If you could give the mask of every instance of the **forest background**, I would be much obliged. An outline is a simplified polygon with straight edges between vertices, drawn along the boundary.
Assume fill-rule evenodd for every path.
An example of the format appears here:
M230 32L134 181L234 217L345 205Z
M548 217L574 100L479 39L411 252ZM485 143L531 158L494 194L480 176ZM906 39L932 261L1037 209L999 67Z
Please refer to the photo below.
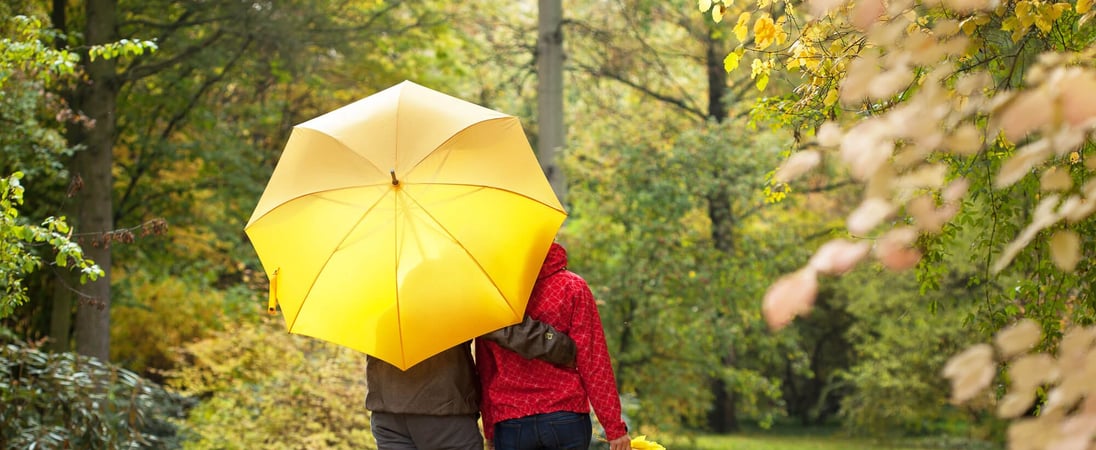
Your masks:
M615 0L565 3L557 37L565 55L561 96L567 144L542 160L564 186L569 218L559 236L597 296L627 413L636 433L687 447L691 436L784 426L834 426L851 434L976 443L1090 444L1096 424L1094 301L1092 297L1092 158L1096 98L1091 1L889 1L744 2ZM488 1L42 1L9 0L0 5L0 163L1 255L0 445L91 448L358 448L372 443L363 406L362 354L286 333L280 318L265 313L266 279L242 230L294 125L406 79L520 117L536 148L542 132L537 108L538 4Z

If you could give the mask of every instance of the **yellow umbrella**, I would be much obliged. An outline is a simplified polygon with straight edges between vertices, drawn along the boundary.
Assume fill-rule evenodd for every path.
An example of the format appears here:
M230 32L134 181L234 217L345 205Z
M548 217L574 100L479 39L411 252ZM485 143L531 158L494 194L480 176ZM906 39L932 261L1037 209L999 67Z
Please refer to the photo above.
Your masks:
M279 303L289 332L315 337L364 352L404 369L457 344L521 320L534 281L550 245L566 215L532 151L517 118L406 81L296 126L245 230L271 282L271 312Z

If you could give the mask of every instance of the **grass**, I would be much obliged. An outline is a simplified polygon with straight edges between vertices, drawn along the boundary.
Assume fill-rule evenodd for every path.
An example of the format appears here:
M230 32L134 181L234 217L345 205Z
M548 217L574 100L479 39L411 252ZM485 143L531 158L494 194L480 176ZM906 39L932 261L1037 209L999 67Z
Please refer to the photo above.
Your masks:
M703 436L697 439L696 450L847 450L925 450L921 447L909 446L897 444L892 444L878 440L864 439L857 439L829 436L790 436L768 435L724 435L720 436Z
M955 438L940 437L936 438L901 439L869 438L856 438L845 436L832 430L820 430L792 432L785 431L754 431L729 435L701 435L696 437L695 446L683 440L677 441L661 436L650 436L668 449L681 450L687 449L692 450L996 450L1001 448L988 443Z

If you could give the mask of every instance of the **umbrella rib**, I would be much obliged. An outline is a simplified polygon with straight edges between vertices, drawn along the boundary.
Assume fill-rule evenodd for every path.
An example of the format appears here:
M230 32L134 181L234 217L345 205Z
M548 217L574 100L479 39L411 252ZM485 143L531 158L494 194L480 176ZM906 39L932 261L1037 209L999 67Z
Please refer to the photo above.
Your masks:
M465 183L448 183L420 182L416 183L412 182L401 182L413 186L460 186L494 190L508 193L525 198L548 208L562 213L566 215L566 211L548 204L543 201L522 193L513 190L495 186L488 186L479 184Z
M390 183L386 181L376 183L334 187L321 190L306 192L285 200L277 204L272 206L265 212L261 216L253 217L245 227L246 230L283 205L290 203L302 198L335 191L357 188L366 188L389 185Z
M381 195L376 201L363 211L353 226L348 227L348 230L341 239L338 239L331 252L327 253L327 257L320 266L317 273L322 273L326 267L330 262L336 251L346 240L346 239L371 211L377 207L389 194ZM315 284L319 277L317 276L312 281L305 293L300 306L297 310L297 314L294 317L292 323L289 324L288 329L292 332L294 326L310 297L311 292Z
M475 122L468 123L462 128L451 133L448 138L436 145L429 151L424 153L415 161L410 161L406 167L412 168L416 167L424 160L431 156L440 149L444 148L449 143L466 131L474 127L482 124L488 122L512 119L516 119L516 117L508 115L499 117L485 118ZM395 124L398 128L399 123ZM397 139L399 135L397 131ZM399 148L398 143L396 148Z
M453 240L476 265L479 270L491 283L502 299L506 299L506 297L495 281L480 263L456 237L450 231L447 227L425 208L411 195L405 191L407 198L419 206L422 211L448 236ZM503 302L511 311L516 314L517 312L507 300ZM453 185L468 186L463 184L456 184L440 183L436 185ZM483 188L488 188L483 186L477 186ZM425 185L430 183L421 183Z
M373 167L382 174L387 174L390 169L381 168L378 164L368 157L354 150L355 149L338 137L321 130L300 125L294 128L302 128L329 137L333 141L340 145L345 151L358 157Z
M395 307L397 334L400 341L399 344L400 358L402 363L406 363L407 359L405 349L404 336L402 326L402 314L400 296L399 282L397 277L392 278L393 290L395 297ZM395 270L398 276L400 266L400 259L402 243L398 241L399 235L399 226L392 226L393 258ZM393 222L395 223L398 218L398 207L393 209ZM403 194L410 197L404 190Z
M402 316L398 278L402 243L398 241L399 235L399 226L393 226L392 234L393 244L393 257L394 265L397 276L393 278L393 291L395 295L395 307L397 334L399 341L400 359L403 364L407 361L402 325ZM407 89L401 89L398 93L398 98L396 102L396 115L394 135L395 144L392 150L392 166L390 172L392 185L397 187L399 182L397 174L399 159L399 151L401 147L400 136L401 125L403 121L399 120L402 110L401 100ZM397 204L393 210L393 224L399 219L398 207L399 198L395 200ZM414 167L413 163L410 167Z

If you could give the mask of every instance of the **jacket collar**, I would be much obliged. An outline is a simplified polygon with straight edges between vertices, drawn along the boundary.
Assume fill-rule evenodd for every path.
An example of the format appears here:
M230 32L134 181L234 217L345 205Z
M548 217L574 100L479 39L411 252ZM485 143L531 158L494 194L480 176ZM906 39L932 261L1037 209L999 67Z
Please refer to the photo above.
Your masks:
M567 264L567 254L565 248L558 243L553 242L550 247L547 255L538 275L538 280L546 278L560 271L566 270Z

